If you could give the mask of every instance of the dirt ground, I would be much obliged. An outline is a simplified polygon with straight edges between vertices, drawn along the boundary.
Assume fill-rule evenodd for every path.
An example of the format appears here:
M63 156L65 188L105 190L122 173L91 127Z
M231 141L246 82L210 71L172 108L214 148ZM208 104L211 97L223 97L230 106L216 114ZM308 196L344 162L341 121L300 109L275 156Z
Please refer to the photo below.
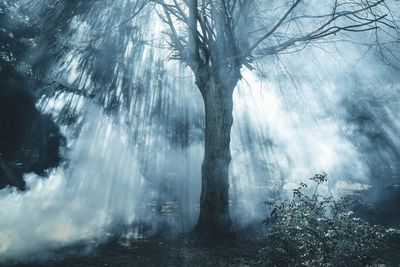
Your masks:
M177 238L153 237L150 239L146 239L134 241L127 245L117 241L113 241L93 247L83 244L68 247L52 252L52 254L41 261L32 262L24 261L17 261L9 262L6 266L15 266L28 267L41 266L45 267L60 266L83 266L88 267L93 266L145 266L236 266L259 266L261 262L259 256L259 251L262 247L262 243L261 239L253 238L244 238L236 236L221 239L215 238L214 240L209 238L205 239L191 236L182 236Z
M257 235L246 233L238 233L221 238L213 237L207 237L188 235L171 238L156 236L146 239L130 241L129 244L120 240L111 240L103 244L85 243L77 244L52 251L40 260L37 259L38 255L34 255L35 261L24 260L9 262L0 266L34 267L38 266L49 267L58 267L71 266L75 267L128 266L140 267L155 266L211 266L215 267L224 266L231 266L235 267L244 266L266 266L264 265L259 252L266 244L261 235ZM389 266L400 266L400 237L395 240L389 240L389 250L382 251L379 257L385 264L377 264L376 266L384 267Z

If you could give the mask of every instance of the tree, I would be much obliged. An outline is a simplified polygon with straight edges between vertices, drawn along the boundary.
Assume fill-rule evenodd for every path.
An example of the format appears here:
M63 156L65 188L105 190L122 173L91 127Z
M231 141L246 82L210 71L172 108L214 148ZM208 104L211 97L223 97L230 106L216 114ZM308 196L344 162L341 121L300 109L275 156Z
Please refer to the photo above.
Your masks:
M277 54L294 52L313 42L332 36L342 37L349 33L371 31L377 31L381 25L392 27L384 12L386 6L384 0L339 0L325 1L318 12L303 0L279 1L247 0L154 0L152 2L168 29L169 44L172 50L171 59L176 59L189 66L195 77L195 82L203 98L205 110L205 152L202 167L202 186L200 204L200 213L196 228L199 232L222 232L228 230L232 224L229 212L229 184L228 175L231 158L230 151L230 133L233 122L233 92L241 76L242 68L254 69L252 65L259 59Z
M16 15L14 1L0 1L0 22L2 26L0 30L0 120L1 124L0 131L0 189L7 186L14 186L21 190L25 189L24 174L33 172L39 175L45 175L47 170L57 166L61 160L60 150L64 143L64 139L58 127L49 114L43 114L35 105L41 93L34 89L40 84L26 55L29 50L33 53L34 41L38 36L39 30L21 16Z
M39 14L38 27L43 34L37 38L43 51L35 62L32 69L36 77L44 78L53 62L58 63L62 66L69 65L64 56L72 50L75 57L81 58L78 66L83 70L76 82L71 87L58 83L52 89L90 97L110 111L116 106L115 71L121 72L121 67L114 55L125 50L128 38L134 35L136 29L125 24L139 14L147 15L155 9L167 28L168 41L172 52L170 58L177 60L189 66L195 77L195 81L204 101L205 113L205 153L202 168L202 190L200 202L200 214L196 228L200 231L217 231L229 229L231 222L229 211L229 198L230 132L233 122L232 111L233 107L232 94L241 76L243 68L253 69L258 60L283 53L295 52L314 42L323 41L330 37L341 38L351 33L370 31L375 34L380 26L393 27L386 15L387 8L385 0L331 0L327 1L307 0L139 0L121 1L119 6L112 0L100 1L60 0L56 5L48 4L52 1L45 1L40 5L35 3L34 14ZM101 33L88 35L90 40L82 40L78 43L71 43L72 36L76 29L73 20L80 17L88 17L93 19L83 20L93 31L101 29ZM107 19L98 24L99 9L117 5L115 12L107 12ZM127 98L132 87L132 80L126 79L124 86ZM78 82L88 71L91 75L92 83ZM131 59L129 65L123 69L127 72L136 62ZM116 30L123 32L123 38L115 34ZM22 11L31 1L26 1L26 5L21 6ZM101 91L92 89L97 86L102 87ZM58 80L50 72L51 80ZM107 53L99 53L100 50L107 50Z

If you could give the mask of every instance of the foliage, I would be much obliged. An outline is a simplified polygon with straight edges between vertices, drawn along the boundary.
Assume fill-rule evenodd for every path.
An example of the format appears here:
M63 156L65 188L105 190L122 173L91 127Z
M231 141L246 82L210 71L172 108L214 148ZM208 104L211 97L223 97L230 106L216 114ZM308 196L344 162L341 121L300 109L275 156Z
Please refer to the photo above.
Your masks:
M42 113L36 106L37 101L41 96L39 89L43 78L35 72L31 62L33 57L37 52L36 47L39 36L38 30L29 19L20 13L16 1L0 0L0 131L0 189L7 186L14 186L20 189L25 189L23 174L33 172L39 175L45 175L48 169L58 166L62 159L59 151L65 144L65 140L57 126L50 115Z
M323 196L318 194L318 187L327 182L327 174L317 174L311 179L316 185L314 189L308 188L307 184L301 183L299 187L293 190L293 198L289 200L266 202L272 209L270 216L263 222L269 227L266 238L267 246L261 250L263 261L269 266L364 266L377 260L378 250L382 249L384 242L391 230L386 230L383 226L372 225L354 216L353 212L349 210L350 203L346 197L336 200L331 196Z

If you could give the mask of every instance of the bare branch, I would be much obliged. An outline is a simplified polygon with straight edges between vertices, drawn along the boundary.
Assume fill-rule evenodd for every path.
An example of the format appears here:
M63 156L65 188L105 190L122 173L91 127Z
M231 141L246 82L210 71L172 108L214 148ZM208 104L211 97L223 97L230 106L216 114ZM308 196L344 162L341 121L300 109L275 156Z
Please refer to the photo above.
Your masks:
M288 10L282 17L275 25L274 27L260 38L250 47L249 51L245 53L245 57L247 55L250 55L254 49L258 47L261 43L275 32L282 24L286 19L293 11L296 7L302 0L296 0L293 4Z
M301 33L297 36L290 38L275 45L264 47L260 47L261 43L274 34L281 25L283 25L289 16L288 12L292 13L294 9L293 5L278 22L274 27L251 46L250 51L245 54L245 56L250 56L252 51L258 47L257 56L259 57L276 54L292 47L310 43L315 40L324 38L329 36L336 35L341 32L364 32L378 29L380 24L388 27L392 27L389 23L384 20L387 15L376 15L378 14L372 9L382 4L385 0L362 2L358 3L357 1L347 1L343 3L339 3L335 0L334 6L331 14L317 15L304 15L294 16L288 21L294 21L302 19L310 19L315 20L315 25L321 24L314 29L305 33ZM353 6L353 10L347 9L339 11L339 8L347 8L348 5Z
M301 0L291 0L287 3L277 6L262 1L234 0L152 0L157 4L162 5L166 19L165 21L170 29L170 40L178 55L174 57L187 63L196 74L198 69L208 65L218 69L219 66L228 66L228 68L237 69L244 65L251 69L252 59L281 53L287 50L302 48L311 43L332 36L336 36L340 33L353 33L377 30L381 27L390 28L396 27L386 16L385 0L332 0L332 6L320 14L305 7L300 8ZM271 16L264 15L270 11Z

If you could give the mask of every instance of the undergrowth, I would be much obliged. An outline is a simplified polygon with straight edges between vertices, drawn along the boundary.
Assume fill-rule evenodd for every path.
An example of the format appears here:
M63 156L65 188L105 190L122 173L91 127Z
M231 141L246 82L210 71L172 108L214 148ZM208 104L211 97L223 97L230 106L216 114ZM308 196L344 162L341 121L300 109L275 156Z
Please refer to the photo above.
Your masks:
M356 216L349 208L350 204L348 198L335 199L331 196L323 196L319 194L319 187L327 182L327 174L316 174L311 180L312 186L301 183L299 187L293 190L293 197L287 200L279 201L271 201L266 203L272 210L270 215L264 222L267 227L266 245L261 251L263 262L268 266L364 266L380 263L379 254L385 247L387 237L395 230L376 225L372 225Z

